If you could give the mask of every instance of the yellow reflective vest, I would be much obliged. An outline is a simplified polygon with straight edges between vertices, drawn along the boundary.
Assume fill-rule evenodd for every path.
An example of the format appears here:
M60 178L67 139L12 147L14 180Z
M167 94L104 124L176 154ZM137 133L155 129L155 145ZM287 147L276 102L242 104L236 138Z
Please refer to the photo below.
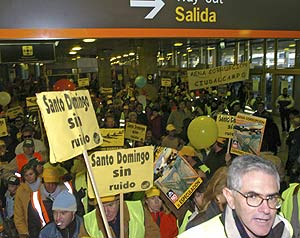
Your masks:
M130 217L129 226L129 238L144 238L145 234L144 215L144 211L142 203L139 201L125 201L128 208L129 213ZM99 229L97 222L96 213L96 209L93 210L85 215L84 216L84 224L87 232L91 238L102 238L104 237L103 233Z

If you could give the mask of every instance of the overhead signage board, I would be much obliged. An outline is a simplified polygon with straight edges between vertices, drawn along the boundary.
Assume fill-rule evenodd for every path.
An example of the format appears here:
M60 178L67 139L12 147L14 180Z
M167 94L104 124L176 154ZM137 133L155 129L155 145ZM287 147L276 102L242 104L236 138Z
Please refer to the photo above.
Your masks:
M42 62L54 62L55 60L55 48L54 43L23 43L25 44L20 43L16 44L10 43L8 44L1 44L0 47L0 57L1 63L15 63Z
M8 1L6 0L1 2L0 18L0 29L42 29L46 30L71 29L77 29L78 34L81 28L85 28L86 32L81 32L81 34L86 34L91 31L100 36L100 31L94 31L97 29L131 28L132 30L141 28L156 29L191 29L209 32L211 37L214 36L209 30L234 30L239 32L240 36L246 36L253 34L249 30L290 31L295 31L295 35L300 29L300 22L295 20L300 6L300 1L296 0L289 0L285 1L275 0L266 0L262 1L258 0L247 1L231 0L175 0L171 1L163 0L131 0L127 1L121 0L108 1L102 0L92 0L88 1L82 0L57 0L47 1L27 0L26 2L19 0L14 0ZM47 31L43 31L43 38L48 37ZM133 32L129 32L125 35L129 36ZM157 34L162 34L160 30Z

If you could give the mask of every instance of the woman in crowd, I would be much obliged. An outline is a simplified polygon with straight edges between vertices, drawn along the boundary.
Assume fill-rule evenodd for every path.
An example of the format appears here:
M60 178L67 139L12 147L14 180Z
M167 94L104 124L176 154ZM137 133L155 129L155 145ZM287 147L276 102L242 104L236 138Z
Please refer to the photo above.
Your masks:
M152 187L152 188L146 191L145 194L145 202L146 206L150 212L153 220L159 226L160 230L160 238L173 238L177 236L178 234L177 222L176 218L166 207L160 197L160 191L157 187Z
M224 210L226 204L226 200L224 196L222 191L225 186L226 186L227 176L227 167L223 166L225 167L222 167L217 170L209 181L206 190L203 195L201 203L199 205L199 212L194 219L189 222L186 228L187 229L188 229L204 222L208 220L216 215L220 213Z
M28 226L28 207L30 199L31 193L38 190L41 184L41 180L38 175L38 173L35 168L32 164L27 164L22 168L21 173L22 179L23 181L17 190L15 197L14 212L14 221L20 238L29 237Z

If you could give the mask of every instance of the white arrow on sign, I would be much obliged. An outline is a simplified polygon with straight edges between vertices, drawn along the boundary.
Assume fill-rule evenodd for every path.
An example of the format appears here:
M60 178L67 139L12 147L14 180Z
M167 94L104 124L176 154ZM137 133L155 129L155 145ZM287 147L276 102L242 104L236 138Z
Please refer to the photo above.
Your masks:
M163 7L166 4L161 0L130 0L130 7L154 7L150 13L144 18L146 19L153 19L156 15Z

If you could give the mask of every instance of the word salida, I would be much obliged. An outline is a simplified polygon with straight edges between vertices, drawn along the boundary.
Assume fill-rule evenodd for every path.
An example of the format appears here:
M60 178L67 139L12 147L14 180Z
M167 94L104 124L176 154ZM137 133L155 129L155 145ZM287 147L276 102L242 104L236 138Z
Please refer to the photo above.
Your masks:
M184 7L180 6L178 6L175 11L176 13L176 20L179 22L195 22L212 23L216 23L217 21L217 15L215 11L210 11L208 7L202 9L199 7L194 7L191 9L185 9Z

